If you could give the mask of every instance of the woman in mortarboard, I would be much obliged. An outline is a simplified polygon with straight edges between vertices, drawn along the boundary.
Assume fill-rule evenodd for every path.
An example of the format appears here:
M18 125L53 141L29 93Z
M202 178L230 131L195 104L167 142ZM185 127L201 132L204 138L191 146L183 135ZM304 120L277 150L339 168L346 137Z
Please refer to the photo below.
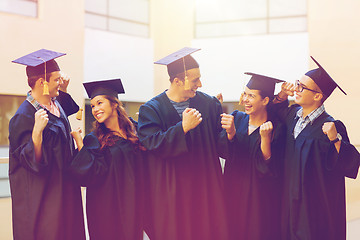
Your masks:
M230 237L231 240L272 240L279 239L280 235L280 210L281 188L280 184L282 153L283 148L284 132L283 126L267 109L274 96L275 83L283 81L252 73L246 73L252 76L246 87L241 99L241 101L245 108L245 112L235 111L230 115L226 114L222 114L223 140L228 151L225 155L226 160L224 172L225 195L227 207Z
M96 81L83 84L91 100L91 105L92 113L96 121L94 123L94 130L82 140L79 130L72 133L76 142L79 151L77 155L73 160L71 166L71 171L82 185L87 187L86 196L86 209L88 226L90 239L95 240L116 240L130 240L142 239L143 235L142 220L141 194L142 190L141 173L142 150L137 137L133 120L129 118L117 97L117 93L124 93L120 78L115 80Z

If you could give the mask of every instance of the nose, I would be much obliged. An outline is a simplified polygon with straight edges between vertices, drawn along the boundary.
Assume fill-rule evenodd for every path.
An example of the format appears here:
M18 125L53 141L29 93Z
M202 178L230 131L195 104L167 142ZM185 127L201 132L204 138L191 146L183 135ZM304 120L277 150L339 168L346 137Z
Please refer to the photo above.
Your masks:
M201 80L199 80L197 86L199 88L203 87L202 86L202 84Z

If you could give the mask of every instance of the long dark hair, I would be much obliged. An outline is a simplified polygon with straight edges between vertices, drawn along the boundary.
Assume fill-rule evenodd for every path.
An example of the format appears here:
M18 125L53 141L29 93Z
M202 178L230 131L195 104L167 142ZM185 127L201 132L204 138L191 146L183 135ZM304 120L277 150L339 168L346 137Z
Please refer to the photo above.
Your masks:
M106 95L103 97L110 101L111 106L116 105L116 110L118 118L118 122L120 129L124 130L127 139L134 144L137 148L141 150L146 150L140 143L138 138L136 134L136 130L134 125L129 118L125 110L122 105L121 101L114 97ZM96 120L93 124L93 128L96 135L100 143L102 149L106 147L113 146L117 140L119 140L121 136L116 135L114 131L112 131L106 127L104 123L100 123Z

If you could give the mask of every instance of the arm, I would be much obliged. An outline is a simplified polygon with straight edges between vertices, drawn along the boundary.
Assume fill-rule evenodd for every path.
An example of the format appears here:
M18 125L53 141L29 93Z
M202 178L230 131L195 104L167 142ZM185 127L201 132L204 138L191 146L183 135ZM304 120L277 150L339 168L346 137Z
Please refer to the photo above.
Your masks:
M34 148L35 160L40 163L42 156L42 149L43 135L43 131L49 120L46 111L42 109L39 109L35 114L35 121L32 133L32 139Z
M96 181L96 177L104 175L107 171L108 168L107 165L104 152L100 150L100 144L96 136L92 134L88 134L84 139L80 141L82 145L81 149L73 159L70 165L69 171L72 175L81 185L86 186L90 185ZM80 134L72 132L72 135L76 134L81 138Z
M333 170L340 171L342 175L346 176L350 178L356 178L360 164L360 153L356 149L350 142L347 133L345 125L340 121L336 121L334 122L330 122L324 123L323 127L323 131L327 136L330 141L334 139L338 132L342 136L342 140L335 143L330 143L330 148L328 152L327 162L327 166L328 170Z
M61 91L59 91L59 95L56 99L60 104L64 111L67 116L71 116L73 114L78 112L79 111L79 107L69 94L65 92Z
M167 120L166 119L162 119L158 112L155 110L153 106L149 104L146 104L141 106L139 110L138 129L138 133L139 139L145 148L153 152L154 154L163 158L170 157L174 157L184 153L188 152L188 148L186 142L186 138L183 126L181 121L170 127L166 129L166 125L162 122Z
M267 162L271 157L272 155L271 150L272 134L273 126L271 121L270 121L263 123L260 127L260 131L261 141L260 146L262 153L263 157Z
M45 169L48 164L47 156L45 152L46 150L43 145L42 138L43 140L43 130L41 130L42 125L38 122L37 126L35 127L35 118L24 114L16 114L11 120L9 124L9 141L10 145L9 152L10 161L12 162L10 171L15 171L16 168L20 166L32 172L37 174L41 173ZM38 114L40 118L40 115L45 118L45 115ZM40 119L41 121L47 121L44 119ZM41 124L45 124L44 122Z
M290 113L289 105L288 96L294 96L295 86L294 84L288 82L284 82L282 85L281 91L279 93L274 99L272 103L268 105L269 111L274 113L278 116L280 120L285 121L287 117Z

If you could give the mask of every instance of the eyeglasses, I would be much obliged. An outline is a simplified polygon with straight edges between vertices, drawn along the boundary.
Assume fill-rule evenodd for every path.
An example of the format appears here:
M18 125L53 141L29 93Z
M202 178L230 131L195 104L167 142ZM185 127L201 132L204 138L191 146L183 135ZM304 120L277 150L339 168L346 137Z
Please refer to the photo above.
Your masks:
M295 83L297 90L297 91L302 92L303 92L304 89L308 90L312 92L318 93L322 93L321 92L314 90L310 89L306 87L302 84L301 84L299 80L296 80Z

